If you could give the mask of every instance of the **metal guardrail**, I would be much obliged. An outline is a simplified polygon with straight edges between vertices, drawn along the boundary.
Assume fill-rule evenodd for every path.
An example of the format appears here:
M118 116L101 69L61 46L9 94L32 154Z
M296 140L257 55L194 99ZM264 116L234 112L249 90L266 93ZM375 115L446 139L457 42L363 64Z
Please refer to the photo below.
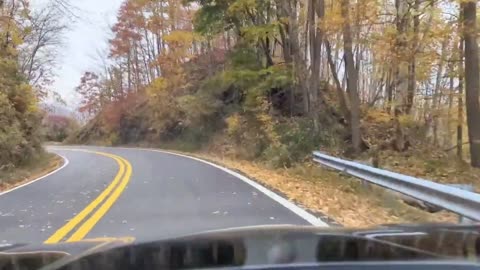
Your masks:
M422 179L404 175L376 168L355 162L337 158L318 152L313 152L314 161L329 167L377 185L403 194L411 197L437 206L473 220L480 221L480 194L445 185Z

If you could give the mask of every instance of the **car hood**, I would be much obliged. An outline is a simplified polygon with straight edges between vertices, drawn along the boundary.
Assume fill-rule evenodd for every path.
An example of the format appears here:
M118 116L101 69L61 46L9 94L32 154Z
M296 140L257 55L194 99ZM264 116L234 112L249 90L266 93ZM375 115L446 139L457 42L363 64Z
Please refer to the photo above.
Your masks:
M47 266L51 269L58 269L89 257L93 263L100 258L97 254L102 254L102 258L110 256L114 261L131 256L138 258L162 251L169 256L176 251L182 251L189 250L190 256L196 252L200 254L211 253L214 247L219 247L223 250L231 250L234 255L240 258L252 249L259 249L258 254L262 254L261 247L268 249L267 255L272 249L269 243L282 243L275 246L286 247L293 246L302 241L310 241L315 244L304 249L315 249L315 260L326 260L361 259L380 259L384 258L399 259L420 258L477 258L480 252L479 227L475 225L464 226L460 225L437 224L405 225L398 224L359 229L332 227L294 226L289 225L277 226L262 226L235 228L209 231L175 238L155 239L140 242L131 237L85 239L81 241L55 244L23 244L0 246L0 269L7 269L9 265L26 265L28 269L36 269ZM232 257L230 264L217 266L227 266L246 263ZM349 246L353 253L349 255L346 251ZM198 269L199 265L190 265Z

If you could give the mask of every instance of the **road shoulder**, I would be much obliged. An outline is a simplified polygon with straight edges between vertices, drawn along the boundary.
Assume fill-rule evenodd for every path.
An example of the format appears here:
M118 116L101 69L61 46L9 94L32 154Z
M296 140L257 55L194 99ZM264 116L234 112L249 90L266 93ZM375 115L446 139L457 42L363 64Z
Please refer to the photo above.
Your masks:
M6 193L22 186L27 185L38 180L42 179L47 176L55 172L66 165L67 161L62 157L56 154L50 153L46 153L40 157L36 161L21 167L17 168L7 171L0 171L0 195Z

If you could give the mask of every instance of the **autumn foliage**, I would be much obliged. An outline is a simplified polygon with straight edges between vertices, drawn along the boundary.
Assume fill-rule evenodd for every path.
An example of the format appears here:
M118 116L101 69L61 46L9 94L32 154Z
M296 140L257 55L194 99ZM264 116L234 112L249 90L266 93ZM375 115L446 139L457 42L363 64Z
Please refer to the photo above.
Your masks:
M337 149L337 153L356 156L366 153L376 156L383 151L405 152L413 148L428 148L431 141L435 146L449 149L457 143L457 156L462 155L464 117L463 92L463 48L460 17L445 10L460 11L460 4L449 1L350 1L310 0L306 1L250 0L195 1L163 0L125 0L118 13L118 21L113 27L109 56L101 74L86 72L77 90L83 98L80 110L91 115L92 120L76 140L81 142L98 141L116 144L142 142L161 144L176 142L189 147L205 146L213 137L222 144L222 149L244 157L271 160L278 166L289 165L306 157L311 150L320 148Z
M21 22L28 21L29 15L28 2L22 2L14 4L12 1L1 1L0 6L0 101L0 171L12 169L40 155L42 151L40 131L41 113L37 106L38 96L22 72L19 59L19 48L23 43L22 37L28 36L28 31Z

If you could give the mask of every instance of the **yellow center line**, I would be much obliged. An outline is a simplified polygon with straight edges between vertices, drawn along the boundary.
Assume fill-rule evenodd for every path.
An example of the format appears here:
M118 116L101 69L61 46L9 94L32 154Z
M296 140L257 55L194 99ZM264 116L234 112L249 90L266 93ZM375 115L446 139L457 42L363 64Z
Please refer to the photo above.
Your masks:
M130 179L132 172L132 168L130 163L123 158L119 157L126 165L127 169L122 181L119 185L114 191L107 199L88 220L83 223L82 226L66 241L69 242L78 241L83 239L92 229L96 224L108 211L116 201L126 187Z
M118 156L106 153L83 150L64 149L64 150L81 151L109 157L115 160L119 166L119 170L113 181L111 183L97 198L88 205L78 214L48 238L44 243L47 244L51 244L58 243L92 212L96 208L113 192L112 196L116 193L114 201L109 197L105 203L109 203L108 207L101 216L97 215L98 211L94 214L98 218L89 229L88 231L82 230L82 238L89 232L100 218L104 215L119 196L128 182L132 171L130 163L122 158ZM92 217L85 222L91 224ZM115 190L115 188L120 181L121 183ZM103 208L102 204L99 210ZM84 227L83 225L79 230ZM127 171L127 174L123 174Z

